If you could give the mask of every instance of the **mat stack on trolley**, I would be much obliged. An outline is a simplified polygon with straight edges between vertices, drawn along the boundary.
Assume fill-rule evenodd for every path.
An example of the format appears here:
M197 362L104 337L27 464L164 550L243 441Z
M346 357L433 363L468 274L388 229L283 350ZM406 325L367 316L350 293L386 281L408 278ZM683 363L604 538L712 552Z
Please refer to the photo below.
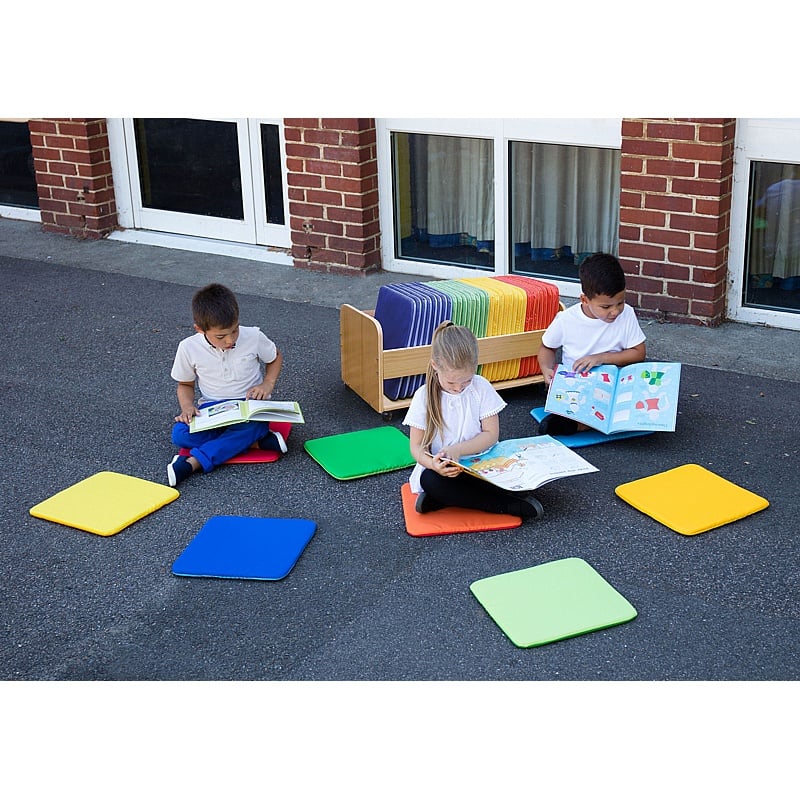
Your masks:
M499 389L539 382L543 380L536 356L543 331L561 308L557 287L550 283L522 276L486 276L471 278L390 284L380 287L374 311L361 311L344 303L341 310L341 361L343 381L376 410L386 415L397 409L407 407L414 392L424 381L424 374L430 355L430 344L433 332L442 321L448 320L471 329L479 341L479 372Z

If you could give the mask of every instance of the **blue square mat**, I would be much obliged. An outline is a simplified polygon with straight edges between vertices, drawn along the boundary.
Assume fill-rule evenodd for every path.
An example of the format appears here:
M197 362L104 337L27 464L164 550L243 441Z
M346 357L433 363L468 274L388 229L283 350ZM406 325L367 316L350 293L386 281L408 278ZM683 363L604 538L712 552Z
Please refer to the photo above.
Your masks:
M279 580L288 575L316 531L316 522L304 519L263 518L234 516L215 516L208 520L172 565L173 574L186 577L205 577L268 580Z
M609 434L605 434L596 430L588 430L569 435L553 435L554 438L572 449L599 444L629 438L651 435L654 431L628 431ZM543 407L536 407L529 412L538 424L543 420L547 413Z

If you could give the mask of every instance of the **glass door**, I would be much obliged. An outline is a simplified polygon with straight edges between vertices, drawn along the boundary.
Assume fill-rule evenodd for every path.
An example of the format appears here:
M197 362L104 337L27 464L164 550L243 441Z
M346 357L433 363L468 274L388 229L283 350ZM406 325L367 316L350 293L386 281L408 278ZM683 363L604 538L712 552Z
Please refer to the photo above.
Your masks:
M731 237L729 266L728 317L734 320L800 330L800 119L751 119L737 119L736 156L731 212Z
M284 211L286 203L282 131L278 120L137 118L124 120L124 125L134 228L245 243L289 247L290 237Z

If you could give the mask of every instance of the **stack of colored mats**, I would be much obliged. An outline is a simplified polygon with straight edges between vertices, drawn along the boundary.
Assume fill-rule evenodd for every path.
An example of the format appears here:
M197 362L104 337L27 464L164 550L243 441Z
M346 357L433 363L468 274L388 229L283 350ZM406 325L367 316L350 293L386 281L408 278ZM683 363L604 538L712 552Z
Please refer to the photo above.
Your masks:
M433 332L441 322L447 320L469 328L479 338L543 329L549 325L559 308L559 292L553 284L522 276L487 276L483 277L384 285L380 288L374 315L382 327L384 350L430 345ZM526 377L541 373L535 354L528 356L481 365L479 373L492 382ZM394 400L410 397L424 382L424 374L385 380L384 395Z

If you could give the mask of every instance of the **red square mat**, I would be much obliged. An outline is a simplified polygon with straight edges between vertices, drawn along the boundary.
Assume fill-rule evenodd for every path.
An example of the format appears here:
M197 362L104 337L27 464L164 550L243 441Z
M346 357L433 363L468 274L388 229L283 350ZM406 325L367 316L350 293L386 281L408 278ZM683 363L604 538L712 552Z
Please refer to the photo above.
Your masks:
M412 536L428 536L448 534L509 529L520 527L523 521L520 517L506 514L498 514L463 508L446 508L421 515L415 511L416 495L410 490L410 484L406 483L401 486L401 496L407 533Z
M277 461L281 454L274 451L262 450L255 448L251 448L224 462L228 464L267 463ZM271 422L271 429L276 431L282 434L283 438L287 441L292 427L291 423L281 422ZM190 450L185 448L181 448L178 453L183 456L189 456Z

